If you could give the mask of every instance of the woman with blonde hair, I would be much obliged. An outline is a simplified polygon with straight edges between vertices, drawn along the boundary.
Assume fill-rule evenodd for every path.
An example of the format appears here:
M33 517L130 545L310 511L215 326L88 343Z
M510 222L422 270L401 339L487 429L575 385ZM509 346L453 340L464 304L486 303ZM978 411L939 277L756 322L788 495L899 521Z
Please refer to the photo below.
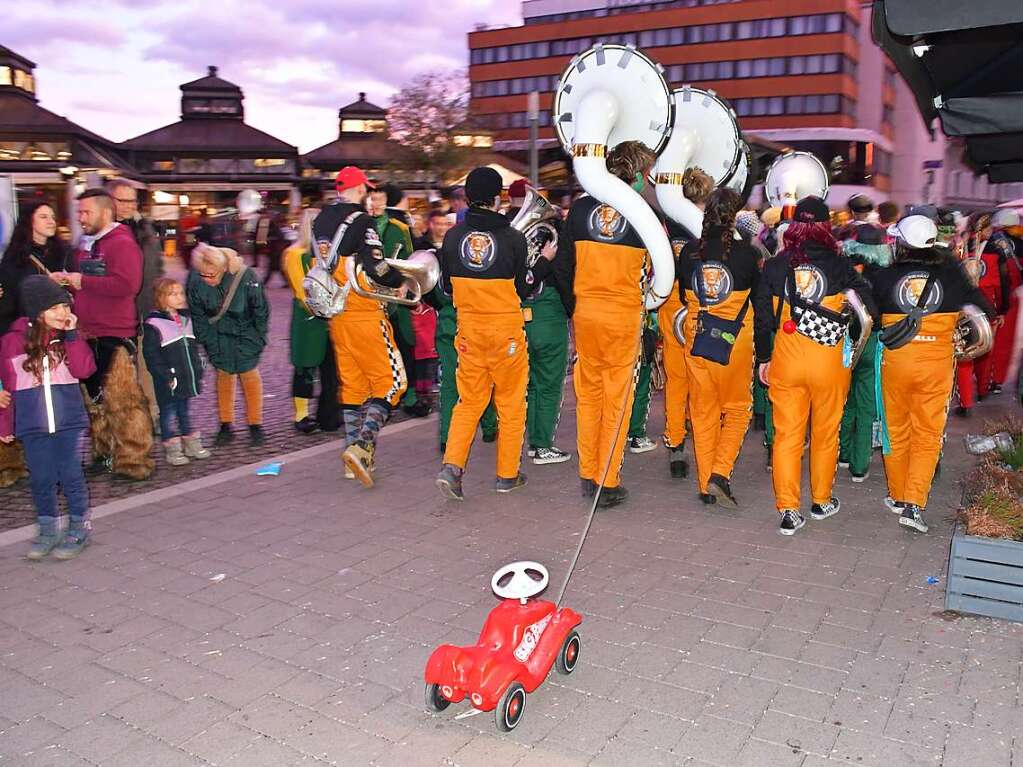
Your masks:
M261 354L267 342L269 319L269 305L258 277L233 250L200 243L192 252L192 269L187 280L187 295L196 337L205 349L210 362L216 370L216 380L220 428L215 440L216 445L226 445L234 439L233 430L236 379L240 379L245 401L251 446L264 445L265 438L262 428L262 409L263 387L258 365Z
M303 279L315 262L312 243L312 222L319 213L319 209L309 208L303 211L299 227L299 239L284 252L282 271L294 295L290 333L290 357L294 370L292 389L294 405L294 428L307 435L316 431L336 431L339 427L338 394L338 380L332 344L328 343L328 325L326 320L311 313L305 303L306 297L303 286ZM316 374L319 373L320 389L315 418L309 415L309 401L313 398Z

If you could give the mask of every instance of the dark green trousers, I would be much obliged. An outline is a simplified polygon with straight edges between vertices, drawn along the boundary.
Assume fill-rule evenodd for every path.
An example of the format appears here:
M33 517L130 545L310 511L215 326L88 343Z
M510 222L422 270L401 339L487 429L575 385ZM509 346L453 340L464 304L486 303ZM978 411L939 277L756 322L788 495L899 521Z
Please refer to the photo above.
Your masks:
M840 460L848 461L851 473L861 475L866 473L871 462L873 424L876 418L875 381L875 359L877 339L877 333L873 333L867 343L860 359L853 371L849 392L841 423L840 438Z
M629 439L642 437L647 435L647 424L651 395L651 385L652 365L644 362L640 367L638 380L636 386L633 407L631 412L628 435Z
M525 323L529 358L529 378L527 390L527 430L528 446L552 448L562 405L568 358L568 319L560 300L555 291L548 288L536 301L525 304L531 311L532 319Z

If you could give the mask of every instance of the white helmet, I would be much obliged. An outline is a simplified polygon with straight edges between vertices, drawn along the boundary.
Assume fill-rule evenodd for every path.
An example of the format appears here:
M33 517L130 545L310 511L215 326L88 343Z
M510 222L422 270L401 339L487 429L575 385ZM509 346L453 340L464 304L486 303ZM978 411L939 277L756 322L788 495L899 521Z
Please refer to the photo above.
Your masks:
M258 212L262 207L262 198L259 192L253 189L247 189L242 191L238 194L236 204L240 214L247 215Z
M926 216L922 215L910 215L903 218L888 229L888 234L896 238L908 248L917 249L929 248L935 244L937 237L937 228L935 222Z
M995 228L1004 228L1020 226L1020 216L1018 211L1010 208L1003 208L994 213L991 219L991 226Z

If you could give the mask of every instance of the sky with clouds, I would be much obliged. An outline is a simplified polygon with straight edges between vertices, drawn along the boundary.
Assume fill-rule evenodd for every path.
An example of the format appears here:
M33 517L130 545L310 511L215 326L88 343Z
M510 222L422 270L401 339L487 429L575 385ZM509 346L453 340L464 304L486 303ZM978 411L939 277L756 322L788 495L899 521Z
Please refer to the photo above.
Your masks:
M246 122L306 151L337 138L337 108L355 100L362 90L370 101L386 107L391 95L413 76L424 72L465 68L468 62L466 34L477 25L521 24L520 4L514 0L143 0L50 0L43 2L0 0L0 43L36 62L37 92L41 105L117 142L174 122L180 118L180 84L205 76L208 65L218 65L220 76L243 87Z

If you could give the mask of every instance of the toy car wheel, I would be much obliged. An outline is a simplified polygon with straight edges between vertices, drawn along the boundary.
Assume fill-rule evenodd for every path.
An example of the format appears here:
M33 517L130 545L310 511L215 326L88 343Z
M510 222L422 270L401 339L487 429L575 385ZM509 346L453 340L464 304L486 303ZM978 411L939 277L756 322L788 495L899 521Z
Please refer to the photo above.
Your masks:
M526 704L526 693L522 684L514 681L502 696L495 710L496 723L499 731L508 732L514 729L521 719Z
M425 690L425 696L427 708L432 711L439 712L445 710L452 702L443 696L440 689L440 685L436 684L427 684Z
M558 672L565 675L572 673L577 663L579 654L581 649L581 641L577 631L572 631L566 638L556 659L556 667Z

